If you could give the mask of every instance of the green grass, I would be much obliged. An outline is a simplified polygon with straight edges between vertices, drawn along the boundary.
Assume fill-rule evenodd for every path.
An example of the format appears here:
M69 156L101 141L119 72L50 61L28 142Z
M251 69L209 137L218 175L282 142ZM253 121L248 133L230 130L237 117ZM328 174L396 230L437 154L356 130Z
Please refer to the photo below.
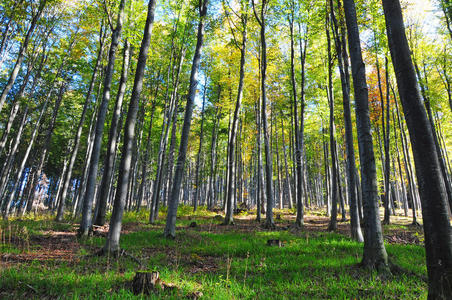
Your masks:
M194 215L183 206L178 225L184 227L178 231L176 240L167 240L162 235L162 228L146 224L147 218L145 213L127 213L124 218L126 224L139 224L138 230L121 236L121 247L145 263L145 269L158 270L163 281L176 284L180 289L176 292L156 294L150 298L178 299L195 291L201 291L206 299L345 299L356 298L379 299L387 298L400 299L425 299L427 295L425 257L423 246L407 245L385 245L392 261L403 269L403 273L383 278L373 271L357 267L362 253L362 244L357 243L342 235L333 233L313 232L290 233L286 231L271 232L254 230L246 233L230 231L222 233L194 230L186 227L193 219L199 224L219 224L214 218L215 213L207 213L202 209ZM137 263L126 257L118 258L85 256L104 244L105 239L100 236L81 241L77 261L37 260L13 264L0 270L0 298L40 298L44 297L74 299L139 299L128 290L129 283L138 268ZM34 234L42 234L39 228L50 229L54 226L62 226L49 220L42 219L26 224ZM278 239L284 241L284 248L266 246L267 239ZM0 251L18 253L26 249L4 247ZM163 211L159 223L164 221ZM19 224L13 220L11 224Z

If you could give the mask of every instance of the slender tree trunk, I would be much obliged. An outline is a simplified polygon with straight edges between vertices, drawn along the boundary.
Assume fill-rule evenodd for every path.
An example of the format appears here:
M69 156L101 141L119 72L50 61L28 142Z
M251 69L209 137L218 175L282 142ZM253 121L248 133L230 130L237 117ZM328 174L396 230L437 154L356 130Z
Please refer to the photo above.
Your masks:
M232 206L234 190L232 189L233 183L232 185L233 177L235 172L234 167L234 160L235 156L234 149L236 138L237 125L239 117L241 104L243 93L244 80L245 70L245 63L247 40L247 21L248 19L246 11L241 16L241 22L243 27L242 34L242 39L240 49L241 55L240 62L239 81L236 101L232 123L230 128L230 132L228 144L228 167L229 171L228 173L229 179L228 177L229 184L227 188L226 209L226 214L224 224L233 224L233 206Z
M290 53L291 61L291 81L292 85L293 109L295 144L295 152L296 174L296 198L297 216L295 226L300 227L304 225L304 219L302 195L302 151L300 131L298 117L298 108L297 91L295 75L295 65L294 58L295 54L294 45L294 3L292 0L291 14L289 18L289 23L291 42L291 55Z
M437 133L432 111L430 103L430 99L428 93L428 82L427 75L424 62L424 77L422 81L420 70L413 56L413 62L416 73L418 78L422 96L424 100L424 103L427 115L432 131L436 152L437 150L438 159L440 166L441 173L445 184L447 199L452 213L452 187L449 181L445 163L442 154Z
M201 55L204 36L205 19L207 12L207 6L208 0L200 0L199 5L199 12L200 18L198 26L197 41L190 77L190 83L186 106L183 126L182 131L178 156L172 189L171 196L168 200L168 210L165 230L164 231L164 236L171 238L175 238L175 225L181 185L186 157L192 116L194 99L195 99L198 82L198 75Z
M10 75L7 83L3 89L0 98L0 113L3 107L7 96L14 84L19 73L22 63L25 58L25 53L27 49L30 39L47 3L47 0L40 0L39 6L36 12L33 16L31 20L30 26L28 29L24 39L20 46L17 56L16 62Z
M135 79L126 120L124 127L124 139L121 160L119 168L119 174L112 215L110 222L110 227L103 251L105 253L113 253L119 250L119 241L122 222L122 217L127 195L127 188L129 181L131 166L133 146L135 138L135 127L139 105L139 101L143 86L144 74L151 38L156 0L150 0L148 4L148 11L145 26L135 73Z
M202 164L201 159L201 155L204 136L204 129L205 107L206 98L207 84L207 80L206 78L204 85L203 98L201 112L201 120L200 129L199 144L197 156L196 160L195 181L195 185L194 206L193 211L195 212L197 209L199 200L200 190L200 184L201 186L199 175L200 164Z
M64 208L68 190L72 175L73 169L77 156L80 144L81 136L82 136L83 126L91 99L91 95L93 91L102 56L104 40L105 35L103 30L103 26L101 26L99 37L99 48L97 57L90 82L87 94L86 93L85 101L80 118L76 134L74 138L74 146L72 150L70 158L66 176L65 176L58 208L56 219L56 221L60 222L63 220L64 212ZM58 199L55 200L58 202Z
M103 94L97 117L93 146L89 168L85 195L83 199L82 218L79 230L79 236L87 236L91 229L92 217L92 212L98 167L105 121L110 97L111 86L114 70L116 53L122 31L125 5L125 0L120 1L116 27L113 31L109 54L108 63L103 84Z
M273 189L273 183L272 160L272 156L268 131L267 110L267 96L266 87L267 65L267 51L266 36L265 32L266 28L265 15L267 8L267 4L266 0L262 0L260 11L260 18L257 14L253 0L253 8L255 16L260 26L261 58L261 83L262 105L262 109L261 113L262 117L262 130L264 138L265 162L265 186L267 202L266 213L266 219L265 228L271 229L275 228L273 217L273 208L274 204Z
M214 202L215 192L215 184L216 176L215 178L216 157L217 137L220 118L220 113L218 105L216 109L214 125L212 129L212 135L210 151L210 169L209 182L208 205L207 204L209 211L213 208L215 201ZM218 98L221 99L221 86L219 86L218 91Z
M327 38L328 58L327 65L328 63L328 72L327 95L328 100L329 104L329 129L331 160L331 196L332 200L331 209L331 216L328 228L329 231L335 231L337 228L337 218L338 192L338 178L336 145L335 134L334 100L333 87L332 69L333 65L333 61L331 52L330 23L330 17L327 11L326 18L326 34Z
M350 85L349 62L348 54L346 49L345 32L345 28L341 26L339 35L337 20L334 14L333 5L333 1L330 0L331 14L334 27L335 44L337 53L340 72L342 88L344 118L345 126L345 138L347 157L347 172L346 172L348 180L348 200L350 207L351 237L359 242L363 242L363 238L359 221L358 204L356 189L356 169L353 136L353 131L350 107ZM337 2L340 6L340 1Z
M119 122L127 81L130 56L130 43L125 39L123 54L123 65L114 109L110 126L109 137L106 154L102 179L97 204L98 208L96 209L97 213L94 224L102 226L106 223L107 202L111 187L111 179L114 170L113 167L116 155L117 143L117 138L120 133L121 124Z
M370 122L368 103L368 91L366 81L365 66L362 57L360 41L354 0L344 0L344 9L348 36L349 50L350 54L354 87L355 101L356 106L355 109L356 114L360 159L362 183L362 194L364 210L364 247L362 265L384 271L388 271L388 260L386 251L384 245L381 225L378 208L378 190L376 178L376 170Z
M41 109L40 114L37 120L35 121L34 126L35 126L31 137L23 157L20 165L17 170L15 182L9 197L5 197L2 208L3 210L3 219L7 219L11 205L14 199L17 189L21 177L31 151L33 145L36 139L37 134L39 130L42 118L46 110L48 102L49 101L51 92L49 92L49 96L46 99Z

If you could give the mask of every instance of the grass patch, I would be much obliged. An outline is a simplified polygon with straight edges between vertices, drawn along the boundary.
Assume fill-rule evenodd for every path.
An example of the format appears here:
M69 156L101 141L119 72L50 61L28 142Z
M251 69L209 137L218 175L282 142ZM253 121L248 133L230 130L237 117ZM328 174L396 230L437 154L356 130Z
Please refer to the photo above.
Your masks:
M417 245L387 244L387 251L392 261L406 271L388 278L381 278L373 271L357 267L362 254L362 245L341 234L305 230L300 232L254 230L247 232L235 231L233 227L227 227L230 231L224 231L225 226L219 226L220 221L213 219L216 214L201 208L196 213L192 213L192 208L182 207L177 224L179 228L175 241L163 238L164 209L156 225L148 225L146 212L127 212L124 217L125 227L132 228L121 236L121 247L145 263L144 269L159 270L161 279L179 286L179 290L152 295L150 299L177 299L190 296L194 291L201 291L206 299L294 299L335 299L368 298L372 299L393 298L414 299L427 297L425 254L424 247ZM105 237L94 237L78 241L75 237L68 243L74 247L71 258L67 260L61 258L47 259L45 250L37 259L0 261L0 298L12 299L23 298L41 298L45 297L71 299L86 298L99 299L140 299L129 291L129 283L138 269L137 263L129 258L98 257L88 256L105 243ZM49 230L74 232L76 228L69 224L60 224L43 218L36 221L31 220L23 221L13 220L9 224L18 228L26 227L31 237ZM3 241L1 252L14 256L26 255L28 250ZM204 230L209 227L189 228L188 224L193 221L201 224L213 224L215 230ZM268 239L278 239L284 242L284 247L271 247L266 244ZM65 241L56 239L55 243ZM246 222L255 222L248 218ZM4 231L6 224L1 224ZM31 245L34 250L38 245Z

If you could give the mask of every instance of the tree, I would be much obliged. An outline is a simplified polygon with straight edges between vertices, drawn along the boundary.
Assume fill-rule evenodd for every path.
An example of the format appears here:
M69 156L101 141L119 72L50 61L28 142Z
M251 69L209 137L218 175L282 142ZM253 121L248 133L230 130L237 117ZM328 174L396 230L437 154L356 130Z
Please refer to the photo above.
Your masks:
M119 251L119 240L122 222L122 218L128 190L128 185L131 172L131 166L133 146L135 138L135 128L140 98L143 87L143 81L147 58L149 50L154 19L156 0L150 0L148 4L148 9L146 22L142 41L138 58L137 67L135 73L135 78L131 98L129 104L127 116L124 128L124 140L119 170L117 189L114 202L112 216L110 220L110 227L103 251L105 253L113 253Z
M91 229L92 217L92 210L98 167L105 121L110 99L110 93L117 49L122 31L125 5L125 0L120 1L116 26L113 30L112 23L109 16L109 24L112 30L112 38L109 53L108 61L103 84L103 95L96 121L95 134L91 158L89 165L89 169L85 194L83 200L82 218L79 230L79 235L86 237Z
M240 16L242 40L240 46L235 37L232 27L231 29L234 39L234 44L240 51L240 64L239 79L236 102L231 126L229 135L228 148L228 180L226 204L226 214L224 224L233 224L233 198L235 192L233 188L234 187L233 180L235 172L234 164L235 162L235 153L234 148L236 142L237 126L243 93L244 80L245 74L245 61L247 41L247 32L248 10L248 5L245 1L241 1L241 12Z
M381 224L378 208L378 192L376 178L376 169L372 138L370 130L370 123L368 103L368 92L366 80L365 66L362 57L358 25L354 0L344 0L344 8L348 37L349 50L351 62L356 107L355 108L358 135L359 153L361 168L361 178L362 194L364 210L364 247L362 264L367 267L375 268L384 271L388 271L388 260L386 250L384 246Z
M428 299L448 299L452 297L452 233L447 210L447 197L443 179L441 173L432 130L418 90L418 84L412 60L410 54L410 50L406 36L402 12L399 0L383 0L383 5L390 50L400 96L410 136L413 151L421 201L424 224L425 243L427 262L429 293Z
M262 131L264 138L265 160L265 187L267 203L266 214L266 222L264 226L269 229L275 228L273 217L273 208L274 204L273 185L272 158L269 139L267 115L267 96L266 87L267 65L267 51L265 31L266 27L265 16L268 8L268 4L266 0L262 0L260 11L260 17L257 13L254 0L252 0L254 15L260 26L261 58L261 89L262 107L261 111Z
M199 0L198 8L199 14L199 19L197 35L197 42L192 65L190 78L189 89L185 110L184 121L181 135L179 151L173 183L171 196L168 200L168 210L164 235L169 238L175 238L175 227L180 190L186 157L187 151L188 141L190 130L194 99L195 99L198 82L198 75L204 37L205 20L207 12L207 8L208 0Z

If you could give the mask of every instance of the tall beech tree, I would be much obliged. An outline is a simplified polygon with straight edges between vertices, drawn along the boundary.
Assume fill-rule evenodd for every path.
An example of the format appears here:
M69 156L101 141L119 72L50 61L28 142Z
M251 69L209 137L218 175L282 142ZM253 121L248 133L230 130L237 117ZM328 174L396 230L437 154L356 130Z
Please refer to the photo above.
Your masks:
M168 200L168 210L164 235L169 238L175 238L175 231L177 211L182 180L187 152L188 140L190 131L194 100L197 93L198 77L205 31L205 26L208 0L199 0L198 6L199 20L197 34L197 41L192 65L188 92L183 125L181 134L179 150L173 183L171 190L170 198Z
M421 200L424 225L425 243L427 262L429 294L428 299L447 299L452 298L452 231L448 215L446 190L442 176L434 139L433 132L420 96L416 74L410 54L410 50L406 36L401 6L399 0L383 0L383 5L390 50L397 81L397 85L409 132L415 163L419 192Z
M110 94L112 81L114 70L117 48L120 40L124 19L125 0L121 0L119 4L117 20L115 29L113 27L112 22L109 18L109 24L112 30L111 42L109 51L108 62L103 83L103 94L99 109L97 116L92 152L89 164L89 169L85 193L83 199L82 218L79 230L79 235L83 236L87 236L92 227L92 209L94 200L100 154L101 150L105 119L107 114L108 106L111 97Z
M254 0L252 0L254 15L259 24L260 28L261 64L261 91L262 107L261 112L262 132L264 139L265 161L265 181L266 203L266 218L265 227L271 229L275 228L273 217L274 198L273 189L272 152L271 154L270 140L268 131L267 108L267 89L266 85L267 71L267 47L265 30L266 32L266 21L265 19L268 8L268 2L265 0L261 1L260 9L258 14Z
M103 226L106 221L106 211L108 198L110 190L113 172L114 161L116 156L117 142L118 133L121 124L119 123L123 100L126 89L126 84L128 76L130 55L130 44L128 40L124 41L123 58L123 63L121 75L112 118L110 126L109 138L107 148L107 153L105 159L104 168L97 204L97 215L94 224L101 226Z
M10 92L16 80L23 62L25 58L25 54L32 35L45 8L48 0L40 0L37 8L34 12L31 19L29 27L21 44L18 52L15 64L11 72L7 83L3 89L0 95L0 113L4 105L9 92Z
M135 140L135 129L141 93L142 93L145 69L151 40L152 30L154 19L156 0L150 0L148 4L147 17L144 29L143 37L140 48L135 75L134 83L128 109L127 116L124 127L124 139L120 164L117 188L115 196L112 214L110 222L109 230L105 245L102 251L105 253L114 253L119 251L119 241L121 229L123 212L126 204L126 199L128 191L128 185L131 172L133 145Z
M226 193L226 214L224 224L233 224L233 207L234 187L233 180L235 173L235 147L237 131L237 127L242 99L245 73L245 61L247 41L248 5L246 0L241 0L241 6L240 19L242 39L240 45L237 40L234 40L234 44L240 49L240 61L239 80L236 100L232 122L229 134L228 149L228 184ZM235 30L232 27L231 30Z
M371 131L368 102L368 90L366 80L365 65L363 61L360 40L355 4L354 0L344 0L344 10L348 36L348 42L352 71L355 100L355 108L358 137L359 153L361 169L361 186L363 202L364 222L364 247L362 264L367 267L375 268L384 271L388 271L388 257L384 246L382 230L378 207L378 190L376 176L376 166Z

